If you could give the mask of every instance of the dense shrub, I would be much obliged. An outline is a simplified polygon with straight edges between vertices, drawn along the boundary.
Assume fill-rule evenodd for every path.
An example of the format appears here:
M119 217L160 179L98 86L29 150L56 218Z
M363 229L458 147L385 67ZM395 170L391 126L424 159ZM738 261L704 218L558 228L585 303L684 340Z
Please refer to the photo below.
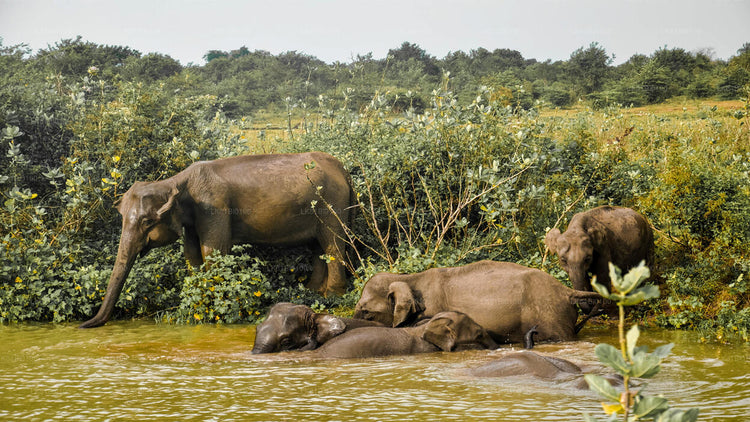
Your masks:
M446 78L433 93L376 90L369 80L364 88L338 90L335 97L318 96L317 109L306 94L286 98L288 124L295 109L304 111L304 128L288 143L262 138L256 150L325 151L337 156L351 173L359 209L348 238L358 258L353 267L353 289L342 298L323 298L300 287L311 268L310 251L266 252L257 248L237 249L233 255L214 258L209 268L188 269L178 244L152 251L136 263L115 309L118 317L149 316L172 322L253 322L275 301L292 300L322 307L353 306L364 280L380 270L413 272L436 266L463 264L485 258L518 262L545 269L564 282L567 277L546 254L542 240L549 227L564 227L575 213L606 203L634 207L649 217L657 231L657 280L663 284L663 300L648 309L663 326L699 328L715 339L747 338L750 328L748 283L750 267L750 183L749 108L729 112L710 107L691 113L635 115L604 100L597 111L586 109L565 116L541 114L533 108L537 87L510 70L484 79L486 87L464 102L448 90L453 84ZM196 160L241 154L249 149L245 120L230 120L222 112L224 99L200 93L189 72L149 82L160 75L144 75L140 82L117 79L95 68L78 75L49 75L28 69L18 53L0 55L3 99L0 108L2 146L0 184L0 321L48 320L63 321L88 318L100 305L116 250L121 218L111 206L134 181L167 178ZM639 64L641 73L611 90L642 89L647 81L661 81L664 73L648 59ZM410 57L398 71L412 71L416 62ZM171 74L169 59L152 57L162 63ZM21 87L18 71L29 78ZM565 91L565 83L550 86ZM643 90L643 102L652 101ZM300 57L288 55L290 64Z

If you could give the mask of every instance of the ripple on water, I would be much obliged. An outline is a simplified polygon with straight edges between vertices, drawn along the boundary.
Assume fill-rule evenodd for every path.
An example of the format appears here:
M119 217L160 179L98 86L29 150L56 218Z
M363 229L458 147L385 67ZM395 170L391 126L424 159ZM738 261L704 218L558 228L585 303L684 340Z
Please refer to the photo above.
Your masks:
M183 327L118 322L96 330L78 330L73 326L0 326L5 358L0 361L0 420L118 420L129 419L170 420L374 420L392 421L415 420L502 420L580 421L583 410L601 416L598 397L588 391L572 390L564 384L532 380L521 377L510 379L472 379L461 375L461 371L501 357L508 350L434 354L376 359L333 361L313 361L300 358L298 353L260 357L249 355L254 333L251 326ZM666 360L664 370L646 388L650 394L664 394L677 407L701 406L701 420L750 420L750 376L747 372L748 347L694 346L682 332L672 341L670 332L658 333L659 342L676 341L675 353ZM594 341L539 345L537 352L565 358L594 370L603 370L593 355ZM613 338L597 333L595 341L615 342Z

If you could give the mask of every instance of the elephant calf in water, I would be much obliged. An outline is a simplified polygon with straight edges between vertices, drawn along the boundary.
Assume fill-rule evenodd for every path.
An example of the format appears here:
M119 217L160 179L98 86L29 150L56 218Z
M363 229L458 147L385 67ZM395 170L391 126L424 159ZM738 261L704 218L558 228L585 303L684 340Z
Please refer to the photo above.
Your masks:
M417 326L400 328L384 327L368 327L358 328L333 338L319 348L311 352L312 356L320 358L363 358L445 351L454 351L472 349L493 349L499 347L483 328L466 315L462 313L450 311L436 314L429 321Z
M264 322L257 326L255 339L252 354L259 354L287 351L302 351L315 349L332 338L355 328L371 326L383 326L378 322L359 319L343 318L323 313L316 313L308 306L282 302L274 305L270 310Z

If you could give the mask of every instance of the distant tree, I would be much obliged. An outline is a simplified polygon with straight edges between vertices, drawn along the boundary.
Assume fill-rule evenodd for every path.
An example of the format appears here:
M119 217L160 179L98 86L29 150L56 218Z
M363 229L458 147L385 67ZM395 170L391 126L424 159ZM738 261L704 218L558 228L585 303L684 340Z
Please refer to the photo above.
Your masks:
M80 35L75 40L69 39L62 40L54 45L39 51L36 56L36 64L54 72L65 75L85 75L91 66L98 67L102 75L116 74L129 57L140 57L141 53L124 46L117 46L99 45L91 42L83 41Z
M738 55L732 57L723 73L723 78L718 87L719 94L724 98L729 99L737 98L743 93L744 87L750 83L750 43L746 43L737 51Z
M121 76L127 80L134 80L152 82L172 76L180 72L183 68L178 61L167 55L156 53L150 53L140 58L134 57L128 58L121 72Z
M390 49L388 54L394 62L407 62L412 59L422 64L425 73L429 75L435 76L440 74L440 70L434 57L430 55L423 49L416 44L414 44L407 42L403 42L400 48L396 49Z
M568 67L569 73L572 79L581 89L585 93L590 93L601 89L607 77L609 70L609 66L613 60L602 46L593 41L586 50L582 47L572 53L568 63Z
M203 57L207 64L208 63L209 63L215 59L220 58L224 58L229 57L229 53L223 51L217 50L209 50Z

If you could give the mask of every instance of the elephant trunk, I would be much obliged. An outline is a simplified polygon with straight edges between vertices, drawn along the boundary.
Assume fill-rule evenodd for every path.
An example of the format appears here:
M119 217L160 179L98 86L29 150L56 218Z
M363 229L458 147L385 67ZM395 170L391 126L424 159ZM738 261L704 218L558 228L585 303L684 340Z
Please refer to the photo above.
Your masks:
M274 351L274 346L268 343L260 343L256 342L251 352L253 354L260 354L273 353Z
M138 254L144 248L140 245L134 245L123 236L121 239L115 264L111 275L103 302L96 315L92 318L80 325L79 328L89 328L98 327L104 325L110 318L123 287L126 280Z
M586 291L592 291L587 269L580 269L576 268L569 272L569 276L572 285L575 290Z

